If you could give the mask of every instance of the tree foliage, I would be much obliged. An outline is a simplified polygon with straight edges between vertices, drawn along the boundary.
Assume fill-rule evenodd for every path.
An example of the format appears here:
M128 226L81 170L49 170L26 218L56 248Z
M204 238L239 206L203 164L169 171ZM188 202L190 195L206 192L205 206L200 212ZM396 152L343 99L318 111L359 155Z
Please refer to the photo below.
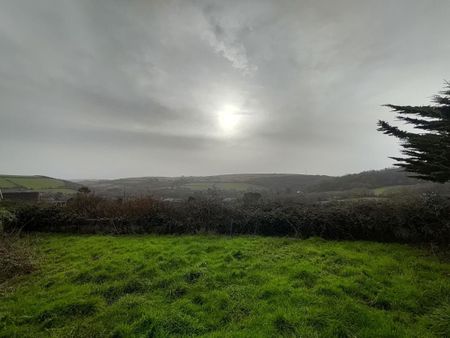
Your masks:
M390 108L396 113L399 120L412 126L420 132L405 131L384 121L378 121L378 130L385 134L397 137L401 141L402 149L402 153L406 157L390 157L397 161L396 166L403 168L409 172L414 173L414 177L436 182L446 182L450 180L450 83L447 82L444 90L433 98L434 105L430 106L401 106L389 104L385 106Z

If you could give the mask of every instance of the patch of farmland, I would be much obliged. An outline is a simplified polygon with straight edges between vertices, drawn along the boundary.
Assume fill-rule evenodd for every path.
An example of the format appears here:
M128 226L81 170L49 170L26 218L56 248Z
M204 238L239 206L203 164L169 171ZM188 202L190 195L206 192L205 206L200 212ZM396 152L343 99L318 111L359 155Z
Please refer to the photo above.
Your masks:
M34 190L35 191L55 193L60 192L65 194L68 193L74 193L81 185L72 182L54 178L42 176L22 176L4 175L0 175L0 189Z
M6 177L1 177L0 175L0 189L16 188L17 186L16 184L12 182Z

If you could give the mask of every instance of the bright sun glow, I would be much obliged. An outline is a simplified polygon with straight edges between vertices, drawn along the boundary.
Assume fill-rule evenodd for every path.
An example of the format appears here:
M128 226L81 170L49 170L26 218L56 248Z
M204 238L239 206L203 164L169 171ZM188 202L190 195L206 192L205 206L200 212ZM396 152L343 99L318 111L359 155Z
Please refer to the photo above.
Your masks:
M229 105L225 105L218 113L218 115L219 125L221 129L225 134L229 135L235 133L237 128L240 121L239 111L236 107Z

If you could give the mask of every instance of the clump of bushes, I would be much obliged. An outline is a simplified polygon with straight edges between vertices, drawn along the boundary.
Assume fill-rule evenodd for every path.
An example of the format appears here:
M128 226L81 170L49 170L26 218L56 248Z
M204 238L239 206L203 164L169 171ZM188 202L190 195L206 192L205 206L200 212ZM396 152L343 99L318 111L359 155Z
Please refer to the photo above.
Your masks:
M26 238L21 237L16 233L4 233L0 233L0 284L13 277L32 272L34 269L33 249L29 242Z
M306 237L317 236L329 239L348 239L371 240L387 242L427 242L450 243L450 200L433 194L388 199L343 201L320 203L299 204L294 202L273 200L237 201L233 203L224 203L215 199L197 198L178 203L164 202L147 197L129 200L116 200L106 199L90 194L79 194L65 206L48 206L42 205L26 206L16 211L15 219L8 223L8 227L19 228L28 231L44 231L90 233L149 233L172 234L195 233L242 234Z
M0 206L0 233L2 233L3 232L4 224L9 224L13 222L15 218L15 217L14 213L4 208L1 208Z

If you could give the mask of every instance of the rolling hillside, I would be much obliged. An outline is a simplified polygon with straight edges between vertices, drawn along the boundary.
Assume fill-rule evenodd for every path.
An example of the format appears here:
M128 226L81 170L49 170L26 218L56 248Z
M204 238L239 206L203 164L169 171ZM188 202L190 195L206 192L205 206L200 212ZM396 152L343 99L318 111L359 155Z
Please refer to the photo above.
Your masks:
M219 190L227 193L236 193L248 191L283 192L287 189L294 191L299 190L303 190L309 186L320 182L329 178L328 176L291 174L229 174L229 175L177 177L152 177L128 178L109 180L86 180L77 182L89 187L98 193L112 196L149 194L147 193L160 194L166 194L170 192L188 193L198 191L206 191L209 189Z
M289 194L299 191L306 193L344 192L360 189L372 190L376 196L399 193L406 190L435 189L449 191L447 185L439 185L428 183L408 177L406 173L396 169L386 169L377 171L370 171L337 177L321 175L284 174L236 174L209 176L155 177L148 177L126 178L107 180L82 180L75 182L43 176L30 176L0 175L0 188L4 191L12 190L17 191L31 190L46 193L59 193L70 194L75 192L83 185L87 186L98 194L113 197L147 195L185 197L193 193L214 190L230 195L240 194L249 191L257 191L266 193Z
M37 191L47 193L61 193L68 194L75 193L80 186L79 184L65 180L57 179L49 177L43 176L27 176L5 175L0 175L0 189L4 191Z
M382 170L377 170L367 171L355 174L344 175L344 176L330 178L326 180L323 180L309 187L308 191L313 192L342 191L356 189L373 189L392 186L414 185L424 183L423 181L409 177L407 173L398 169L386 169Z
M156 177L127 178L108 180L86 180L77 182L89 187L97 193L110 196L137 195L151 194L164 196L168 195L182 197L192 193L211 190L217 190L227 194L235 194L250 191L257 191L271 193L291 194L299 191L306 193L346 192L360 189L371 190L375 195L379 196L385 193L393 193L407 187L414 190L425 188L440 188L436 185L408 177L407 173L397 169L386 169L375 171L369 171L337 177L321 175L281 174L236 174L209 176Z

